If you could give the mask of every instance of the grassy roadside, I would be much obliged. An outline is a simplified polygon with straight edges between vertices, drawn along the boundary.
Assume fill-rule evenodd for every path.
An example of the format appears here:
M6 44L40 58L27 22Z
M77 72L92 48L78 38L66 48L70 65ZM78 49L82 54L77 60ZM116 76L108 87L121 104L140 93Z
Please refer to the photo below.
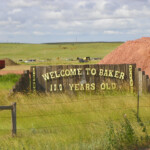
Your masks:
M11 117L9 111L0 111L0 145L1 149L13 149L17 150L30 149L35 149L39 150L43 149L81 149L85 150L90 149L121 149L127 149L148 144L147 137L150 133L150 124L149 115L150 111L148 106L150 106L149 95L141 97L140 102L140 115L142 122L138 122L135 116L136 112L136 96L128 94L124 94L124 96L117 94L113 96L111 95L103 95L81 94L75 96L65 95L67 94L56 95L30 94L26 95L18 94L14 96L9 97L6 90L0 93L1 99L1 105L9 105L16 100L17 104L17 137L13 138L11 136ZM146 124L146 130L144 129ZM130 139L129 141L126 139Z

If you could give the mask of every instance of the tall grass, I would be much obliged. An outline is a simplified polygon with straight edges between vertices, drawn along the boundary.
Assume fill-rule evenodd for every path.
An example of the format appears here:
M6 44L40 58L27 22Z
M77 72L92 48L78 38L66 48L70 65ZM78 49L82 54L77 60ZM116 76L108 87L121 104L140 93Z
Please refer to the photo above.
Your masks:
M136 94L131 94L125 92L121 94L116 91L115 93L108 92L104 93L89 93L73 95L65 94L54 94L56 95L33 93L29 93L25 95L20 93L14 95L10 95L9 91L20 76L16 75L7 75L5 76L0 76L0 105L9 105L13 102L17 102L17 136L14 138L11 137L11 115L10 111L0 111L0 149L5 150L28 150L32 149L41 150L47 150L51 149L62 150L70 149L79 150L96 150L94 149L103 150L119 150L136 149L142 147L148 147L149 143L150 127L150 120L149 116L150 112L150 95L143 95L140 99L140 118L137 120L136 116L137 98Z
M30 94L26 95L19 94L8 97L6 92L0 94L3 98L0 102L4 105L8 105L15 101L17 102L17 138L11 138L11 119L9 111L1 111L0 114L0 145L2 149L19 149L17 150L26 149L85 149L121 149L139 146L146 143L145 139L146 135L141 126L137 120L135 116L136 110L136 96L128 94L111 96L111 95L86 94L72 95L61 94L61 95ZM140 99L140 115L141 119L146 125L146 130L149 136L150 131L149 124L150 126L149 115L150 112L149 107L143 107L145 106L150 106L149 95ZM116 144L120 141L120 145ZM126 118L123 118L125 114Z

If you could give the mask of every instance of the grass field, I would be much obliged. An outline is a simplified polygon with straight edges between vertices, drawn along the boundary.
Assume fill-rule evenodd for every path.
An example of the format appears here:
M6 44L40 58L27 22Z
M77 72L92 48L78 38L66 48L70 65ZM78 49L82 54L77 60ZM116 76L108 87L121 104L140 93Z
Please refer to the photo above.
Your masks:
M40 95L32 94L26 95L18 94L14 96L8 96L7 92L3 90L0 95L1 97L1 105L9 105L16 100L17 104L17 137L13 138L11 136L11 115L9 111L0 111L0 145L1 149L9 149L22 150L35 149L39 150L43 149L43 148L47 150L52 149L74 149L76 150L81 149L86 150L97 149L101 149L105 150L110 149L131 149L136 147L140 147L144 145L148 145L147 135L150 135L150 124L149 115L150 111L149 107L150 105L149 96L143 96L140 100L140 117L142 121L137 122L136 115L136 106L137 100L136 96L129 94L121 95L117 94L113 96L111 95L102 95L78 94L80 95L70 97L70 96L65 94L59 95Z
M19 75L7 75L5 76L0 76L0 105L9 105L13 102L17 102L17 136L13 138L11 136L11 115L10 111L0 111L0 150L44 150L100 150L124 150L135 149L149 146L150 140L150 121L149 117L150 111L150 95L143 95L140 98L140 117L137 122L136 114L137 110L137 95L128 93L107 93L93 94L89 93L83 94L80 93L76 95L60 94L53 95L45 94L36 94L32 93L24 94L19 93L14 95L10 95L9 90L18 79ZM0 44L0 51L4 57L10 58L17 61L19 59L27 59L32 57L42 59L50 58L55 60L51 63L56 65L56 57L67 58L75 58L80 54L81 57L87 56L94 57L103 57L119 45L121 43L95 43L91 44L65 44L53 45L9 44ZM13 50L16 55L12 55ZM72 48L76 46L76 50ZM41 49L43 51L40 56ZM70 47L68 48L62 48L64 47ZM45 48L45 54L43 53ZM63 63L60 60L59 63Z
M67 44L0 44L0 59L5 58L9 58L17 62L18 62L19 59L27 60L30 59L45 60L49 60L47 63L54 65L55 64L60 64L64 63L68 64L73 63L77 63L75 62L68 62L64 61L71 58L76 60L77 57L84 57L88 56L93 58L94 57L98 57L102 58L105 56L120 45L123 43L70 43ZM34 64L44 64L41 62L37 62Z

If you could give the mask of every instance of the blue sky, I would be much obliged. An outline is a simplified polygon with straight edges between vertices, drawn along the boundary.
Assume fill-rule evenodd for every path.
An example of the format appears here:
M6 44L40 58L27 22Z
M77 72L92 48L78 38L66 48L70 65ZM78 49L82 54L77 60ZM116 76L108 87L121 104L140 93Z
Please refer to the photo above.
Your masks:
M124 41L137 39L144 36L149 37L150 35L150 0L0 0L0 42L12 42L35 43L58 42L63 42L98 41Z

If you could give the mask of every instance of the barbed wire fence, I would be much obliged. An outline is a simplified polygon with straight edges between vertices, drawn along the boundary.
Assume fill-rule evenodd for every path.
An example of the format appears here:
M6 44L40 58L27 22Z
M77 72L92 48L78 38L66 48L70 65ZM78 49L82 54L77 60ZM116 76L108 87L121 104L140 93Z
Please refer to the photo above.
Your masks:
M101 125L107 122L106 121L106 120L110 120L113 122L118 122L123 120L123 116L122 118L111 119L109 118L104 120L100 120L83 122L81 121L82 122L59 124L54 124L46 126L34 127L21 128L18 121L17 126L18 126L17 130L19 133L19 131L34 130L32 129L37 130L49 129L66 127L69 128L75 128L79 126L80 125L90 126L93 125L97 125L101 128L100 124ZM141 116L139 115L140 109L149 109L150 107L150 105L144 104L146 105L140 105L140 97L138 94L137 99L137 105L129 107L123 107L113 108L109 108L110 113L112 112L119 111L123 111L125 114L127 110L129 115L129 117L127 114L127 118L133 122L138 122L140 118L141 119L147 120L143 122L148 126L150 126L150 121L148 118L148 117ZM91 110L77 111L64 112L50 113L45 114L45 111L43 114L25 115L17 115L17 120L20 119L34 118L47 117L52 117L60 115L64 115L79 114L96 113L101 113L101 108L97 107L93 107L95 108ZM45 105L58 105L69 104L85 102L89 102L99 101L99 99L93 99L89 100L77 100L66 102L58 102L52 103L54 102L44 103L37 103L21 104L17 104L17 107L21 107L26 106L26 107L30 106ZM0 116L0 119L11 119L11 116ZM10 131L11 129L0 128L0 131ZM148 96L142 95L143 98L150 98L150 96ZM135 96L125 96L128 98L135 98ZM108 108L103 108L103 110L108 111ZM129 113L129 112L133 114L131 116ZM46 123L46 119L42 121L45 121ZM106 97L109 98L109 97L110 96ZM112 97L111 95L110 98Z

